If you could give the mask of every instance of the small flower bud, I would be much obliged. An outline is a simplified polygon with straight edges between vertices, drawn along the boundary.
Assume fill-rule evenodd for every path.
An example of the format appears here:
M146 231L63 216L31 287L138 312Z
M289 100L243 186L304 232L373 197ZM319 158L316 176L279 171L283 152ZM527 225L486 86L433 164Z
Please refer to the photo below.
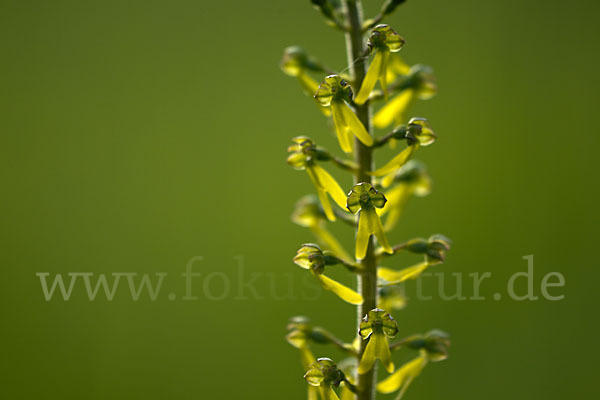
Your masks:
M311 162L316 154L316 147L310 138L303 136L299 136L292 139L295 144L288 146L288 152L291 152L287 159L288 164L296 169L304 169L307 164Z
M424 254L427 258L429 264L442 262L445 261L446 253L450 248L451 242L448 238L442 235L437 234L432 236L427 240L419 238L411 240L407 242L406 249L411 252L418 254Z
M287 326L289 332L286 336L286 340L293 346L297 348L302 348L306 347L308 340L308 335L311 329L309 319L303 316L297 316L292 318Z
M419 238L415 239L413 239L409 241L408 241L406 246L407 250L414 253L421 254L425 253L428 249L428 243L425 239Z
M441 361L447 359L448 355L448 348L450 345L449 335L443 331L437 330L433 330L423 335L416 335L408 339L406 343L407 347L417 350L421 350L422 349L426 351L428 359L432 361Z
M427 252L427 256L432 259L436 261L441 262L445 261L446 253L450 248L451 244L451 240L443 235L437 234L432 236L428 239L429 245Z
M427 120L424 118L417 118L415 117L410 120L408 124L406 135L409 144L417 142L422 146L426 146L430 145L435 142L437 137L433 131L429 126Z
M293 258L294 263L303 268L311 270L314 274L319 275L323 273L325 265L325 258L323 252L317 244L308 243L303 245L297 252L296 256Z

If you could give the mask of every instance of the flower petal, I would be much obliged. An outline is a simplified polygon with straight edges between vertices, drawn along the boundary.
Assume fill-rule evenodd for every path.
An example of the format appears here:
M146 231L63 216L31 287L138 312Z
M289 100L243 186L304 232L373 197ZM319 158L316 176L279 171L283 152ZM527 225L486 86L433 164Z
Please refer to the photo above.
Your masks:
M375 50L375 54L371 63L369 67L366 75L363 81L360 89L355 99L355 103L361 105L365 103L368 99L370 94L374 88L378 79L380 78L381 69L385 51Z
M345 210L347 197L343 190L337 182L328 172L318 165L315 165L311 167L325 191L328 192L333 199L339 207Z
M333 211L328 197L324 187L323 186L314 170L314 165L306 168L306 170L317 191L317 195L320 201L323 208L325 214L330 221L335 221L336 219L335 215Z
M373 210L373 211L368 213L368 218L371 218L370 224L373 228L373 232L382 248L389 254L393 254L394 252L387 239L384 233L380 218L377 213Z
M347 125L352 132L361 142L367 146L373 146L373 139L369 133L368 133L363 124L354 113L346 103L341 106L342 113Z
M376 349L379 345L376 343L378 335L379 337L382 334L372 334L361 358L358 368L358 374L364 374L371 370L376 360Z
M392 284L397 284L405 281L409 279L415 279L423 272L429 267L429 263L425 262L422 262L415 265L402 269L398 271L383 267L378 268L378 277L383 279Z
M386 379L377 385L377 390L381 393L385 394L394 392L400 389L400 393L397 399L400 399L414 378L418 376L426 365L428 361L422 353L420 356L410 361L404 365Z
M406 89L394 97L375 114L373 121L374 125L378 128L384 128L389 126L395 121L400 120L400 121L404 120L404 114L409 106L415 98L415 91L412 89Z
M339 297L345 301L351 304L358 305L363 303L363 298L360 294L336 281L324 275L317 275L322 287L335 293Z
M339 400L339 398L336 393L331 386L324 384L321 385L322 391L321 391L323 398L323 400Z
M359 216L359 220L356 240L355 253L355 257L360 260L364 258L366 254L369 242L369 239L372 233L369 218L367 219L365 210L361 210Z
M405 185L399 185L388 192L388 202L384 210L385 213L386 209L389 213L385 221L384 226L384 231L389 231L394 228L402 214L405 206L410 195L410 189Z
M340 400L355 400L355 394L351 391L346 383L343 383L341 390L341 395Z
M381 63L379 75L380 79L380 83L382 90L384 94L384 101L388 102L387 80L387 72L388 64L390 53L389 51L383 51L382 61Z
M386 370L391 374L394 370L394 365L391 359L391 353L389 347L388 341L386 336L382 334L373 335L379 337L375 344L377 345L376 352L376 356L380 359Z
M386 370L390 373L394 371L394 365L391 359L391 355L387 338L381 331L371 335L368 343L361 359L358 369L359 374L363 374L369 371L373 366L377 357L381 360Z
M391 173L395 171L404 165L415 153L419 146L416 142L415 144L410 145L404 149L384 166L370 173L371 175L376 176L383 176Z
M306 73L303 71L297 75L297 77L302 88L305 92L308 95L313 96L316 92L318 89L319 85L320 84L316 81Z
M347 123L344 117L343 111L344 105L337 102L332 102L331 107L333 118L334 125L336 130L337 137L341 148L345 153L352 153L352 146L351 141L348 140L348 135L347 131L349 130Z
M300 347L301 358L301 362L304 370L308 370L312 364L316 363L316 359L311 351L308 347L302 347L301 349Z

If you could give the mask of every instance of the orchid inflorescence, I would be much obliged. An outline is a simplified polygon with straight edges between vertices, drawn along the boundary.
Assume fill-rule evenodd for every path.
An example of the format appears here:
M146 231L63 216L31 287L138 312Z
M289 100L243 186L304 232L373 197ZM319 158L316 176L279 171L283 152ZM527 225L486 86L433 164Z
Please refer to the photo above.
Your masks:
M407 302L400 284L410 279L417 279L426 269L444 262L451 243L445 236L436 234L426 238L417 238L393 245L387 236L401 218L409 198L427 196L431 190L431 180L423 163L413 159L419 149L433 144L437 137L426 119L418 117L407 118L408 109L417 100L431 98L437 91L431 68L423 65L408 66L397 54L407 42L391 27L381 22L405 0L385 0L378 15L363 22L360 0L310 0L328 25L346 34L350 56L348 68L336 73L296 45L285 49L281 67L286 74L296 78L305 94L312 96L324 116L330 119L343 155L338 157L306 136L295 136L288 150L287 163L294 168L306 172L316 192L297 201L292 217L293 222L312 231L317 243L305 243L299 248L293 262L311 274L321 287L348 303L358 306L360 315L354 339L346 342L304 317L293 317L288 326L287 341L300 351L309 400L349 399L374 400L374 389L381 393L396 393L396 399L401 399L411 383L429 363L447 359L450 342L447 333L435 330L394 340L404 327L390 314L404 308ZM354 251L350 253L327 227L333 221L341 221L356 231ZM402 251L422 256L422 262L402 268L387 268L379 264ZM331 345L347 357L336 363L331 357L315 358L312 344ZM341 268L357 276L359 283L357 291L335 280L329 271ZM379 168L375 168L373 151L388 145L397 154ZM338 183L327 164L355 175L352 186ZM416 355L396 369L393 353L400 349L416 351ZM377 359L390 375L376 384ZM389 133L375 136L370 125L380 129L393 127ZM383 103L372 116L371 107L379 102ZM354 153L353 159L345 158Z

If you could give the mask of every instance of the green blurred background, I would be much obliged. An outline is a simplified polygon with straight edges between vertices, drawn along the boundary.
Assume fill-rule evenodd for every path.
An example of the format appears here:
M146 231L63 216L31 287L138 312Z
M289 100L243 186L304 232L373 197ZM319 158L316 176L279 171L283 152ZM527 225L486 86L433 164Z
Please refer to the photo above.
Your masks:
M306 284L306 273L290 262L299 244L313 239L309 232L290 223L289 215L297 198L312 191L307 176L284 164L290 137L305 133L336 152L337 142L311 100L302 95L296 82L279 71L278 64L284 46L299 44L335 69L346 67L343 36L324 25L307 1L163 1L1 0L0 5L0 72L2 211L0 262L2 266L1 390L7 398L165 399L305 398L305 386L296 351L283 340L288 317L304 313L348 341L355 335L355 308ZM431 64L438 78L439 96L416 105L410 114L427 117L440 138L435 145L419 152L435 182L431 196L411 201L401 225L390 235L393 242L440 232L455 240L447 262L435 272L493 273L480 289L487 301L415 301L397 315L402 336L440 327L453 335L450 359L429 366L406 394L411 399L556 399L598 396L595 335L598 330L597 264L595 259L598 217L597 147L599 143L594 117L598 104L598 1L535 1L411 0L387 21L408 40L402 54L407 62ZM156 302L144 295L135 303L123 281L111 303L101 294L91 303L79 281L70 300L45 301L36 272L168 273ZM567 286L550 291L566 297L560 301L493 301L492 293L505 293L508 277L527 268L522 256L534 254L536 295L543 275L554 270L564 274ZM209 300L202 289L205 275L220 271L230 279L231 291L223 300ZM182 301L185 264L194 256L204 256L193 268L203 276L194 279L195 301ZM239 256L243 257L245 280L256 274L256 295L237 296ZM224 292L222 276L214 275L207 287L214 297ZM351 247L352 234L342 226L335 229ZM339 359L340 353L317 347L318 355ZM389 266L401 267L412 260L398 256ZM366 7L373 15L381 1L366 0ZM274 299L273 287L281 295L293 293L295 298ZM351 182L337 173L345 189ZM412 355L399 352L398 363ZM393 154L386 149L379 161Z

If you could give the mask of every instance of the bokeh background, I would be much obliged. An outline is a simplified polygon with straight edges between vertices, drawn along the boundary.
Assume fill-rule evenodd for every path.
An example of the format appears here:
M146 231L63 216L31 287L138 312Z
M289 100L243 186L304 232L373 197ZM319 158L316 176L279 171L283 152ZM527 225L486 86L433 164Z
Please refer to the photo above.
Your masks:
M0 240L2 318L0 377L5 398L92 399L305 398L305 384L296 351L284 341L287 318L303 313L348 341L355 335L355 308L304 282L305 272L290 263L298 244L313 240L308 232L290 222L289 215L297 198L312 191L306 175L284 164L290 137L305 133L336 152L336 141L324 119L294 81L278 70L283 47L298 43L337 71L346 67L343 36L327 27L307 1L1 0L0 5L0 157L2 181ZM598 267L596 259L598 186L596 113L598 105L598 3L591 0L474 1L410 0L387 21L408 40L402 54L407 62L431 64L438 78L439 96L416 105L410 115L427 116L440 139L420 154L435 182L431 196L412 200L399 228L390 237L395 241L442 232L455 241L447 262L435 272L455 273L492 272L480 290L486 301L415 301L396 315L403 336L440 327L453 335L450 359L429 366L408 391L407 399L556 399L597 397ZM123 280L112 303L101 295L91 303L79 281L69 301L44 299L36 272L169 273L155 302L145 294L134 302ZM506 282L513 273L527 269L523 256L534 254L536 296L544 274L557 270L565 276L566 286L550 293L566 295L562 301L493 301L493 293L506 293ZM230 279L230 293L220 300L206 298L203 277L219 271ZM203 276L194 279L195 301L183 301L182 273L189 258L204 256L193 268ZM256 293L238 294L238 260L243 259L245 280L256 274ZM214 275L206 287L214 297L224 292L223 275ZM352 234L342 226L334 229L351 246ZM318 355L340 358L339 352L317 347ZM390 266L407 266L411 259L397 256ZM372 15L381 2L366 0L366 7ZM351 181L336 173L347 189ZM412 354L398 353L398 363ZM386 149L379 160L392 156ZM434 292L435 282L424 285Z

